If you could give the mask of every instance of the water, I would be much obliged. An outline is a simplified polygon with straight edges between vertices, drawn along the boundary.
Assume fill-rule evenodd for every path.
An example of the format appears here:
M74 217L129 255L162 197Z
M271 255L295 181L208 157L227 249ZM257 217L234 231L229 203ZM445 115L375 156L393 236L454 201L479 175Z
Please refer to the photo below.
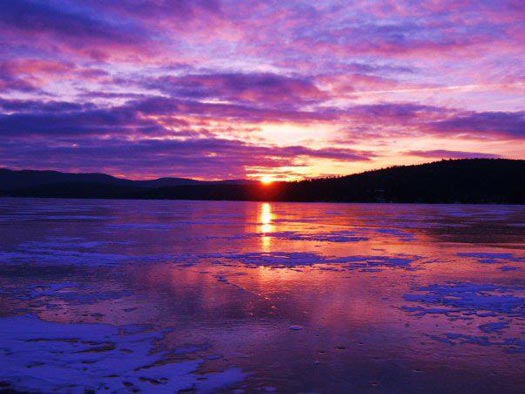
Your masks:
M525 206L326 204L227 202L0 199L0 388L28 392L236 392L399 393L442 392L524 393L525 383Z

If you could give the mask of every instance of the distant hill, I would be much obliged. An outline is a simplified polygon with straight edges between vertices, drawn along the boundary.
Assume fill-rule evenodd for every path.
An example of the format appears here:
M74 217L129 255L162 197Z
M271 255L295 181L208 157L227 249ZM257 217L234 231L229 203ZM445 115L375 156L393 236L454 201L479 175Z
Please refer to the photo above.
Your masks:
M525 160L489 159L466 159L462 160L446 160L420 165L394 167L341 177L318 179L296 182L279 182L269 185L263 185L257 182L237 180L233 181L206 182L180 178L163 178L151 181L135 181L117 178L102 174L67 174L51 171L20 171L0 170L0 190L3 195L26 197L103 198L236 200L292 201L377 202L422 203L504 203L525 204Z
M0 169L0 191L9 192L26 189L34 189L42 186L72 184L109 185L136 188L153 188L168 187L186 185L209 184L244 184L251 181L241 180L211 181L201 181L184 178L174 178L168 177L151 180L138 181L119 178L100 173L64 173L56 171L18 170Z
M316 190L323 190L321 198L316 200L330 201L395 202L450 203L525 203L525 160L489 159L464 159L460 160L444 160L427 164L395 167L336 178L300 182L286 190L282 198L287 199L312 201Z

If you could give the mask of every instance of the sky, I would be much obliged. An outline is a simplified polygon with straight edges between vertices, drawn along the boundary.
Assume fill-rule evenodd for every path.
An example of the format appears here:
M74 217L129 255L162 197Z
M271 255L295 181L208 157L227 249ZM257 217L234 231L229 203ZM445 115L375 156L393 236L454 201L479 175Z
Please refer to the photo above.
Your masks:
M49 169L72 172L100 172L136 179L171 176L201 179L297 179L348 174L395 165L414 164L449 158L477 157L525 159L525 3L521 0L340 1L102 0L15 0L1 2L0 22L0 166L15 169Z

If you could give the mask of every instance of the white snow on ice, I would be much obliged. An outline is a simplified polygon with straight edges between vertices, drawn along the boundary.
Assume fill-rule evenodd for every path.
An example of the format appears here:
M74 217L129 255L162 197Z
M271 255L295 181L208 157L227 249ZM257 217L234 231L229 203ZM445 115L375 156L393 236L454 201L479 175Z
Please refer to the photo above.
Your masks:
M226 371L200 375L197 371L203 360L174 361L169 359L170 351L155 351L155 340L162 338L162 333L145 331L139 327L119 327L102 324L63 324L43 321L33 316L19 316L0 319L0 381L9 383L13 389L34 392L76 393L95 392L121 393L141 391L147 393L174 393L179 390L196 389L200 392L211 392L228 385L241 381L245 375L237 368L231 368Z

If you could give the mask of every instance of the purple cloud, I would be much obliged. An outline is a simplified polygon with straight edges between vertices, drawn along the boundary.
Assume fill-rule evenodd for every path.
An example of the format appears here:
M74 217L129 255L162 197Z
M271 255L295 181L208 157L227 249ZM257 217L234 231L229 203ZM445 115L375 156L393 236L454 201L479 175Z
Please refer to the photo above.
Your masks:
M175 97L197 99L210 98L243 103L257 103L262 106L270 104L296 105L319 101L326 98L327 94L319 90L309 78L296 78L267 73L253 73L251 74L228 74L188 75L177 77L164 76L146 83L148 87L156 89Z
M428 151L411 151L405 152L405 155L422 157L436 159L434 158L445 159L459 159L482 158L501 158L501 156L496 154L485 153L475 152L451 151L447 150L430 150Z
M125 134L130 136L136 134L151 134L162 133L162 128L154 122L138 118L137 113L125 108L93 109L78 111L74 105L54 104L43 105L46 109L59 107L59 112L42 112L0 115L0 135L7 137L16 137L21 135L25 137L38 136L63 136L80 135L78 136Z
M35 43L50 52L64 46L69 51L86 54L92 58L101 59L106 58L111 50L132 50L140 46L145 50L145 44L150 38L147 32L141 26L128 21L119 20L108 15L101 15L94 10L81 3L76 4L56 1L43 2L28 0L21 0L4 3L0 15L0 32L9 37L16 43Z
M123 173L138 177L145 176L169 176L175 173L187 177L205 177L214 179L243 178L252 174L251 167L272 169L287 166L302 168L304 159L335 158L344 162L367 161L374 154L350 149L312 149L299 146L280 147L251 145L242 141L211 138L180 140L140 140L133 142L116 138L108 140L88 139L80 139L62 140L59 144L55 141L46 145L39 141L24 140L17 142L11 142L0 147L0 157L7 157L1 164L15 168L29 167L34 168L50 168L60 170L75 168L84 171L91 171L102 168L112 173ZM6 156L15 149L18 154Z
M482 135L486 134L491 135L499 135L511 137L525 137L525 111L518 112L485 112L454 116L445 120L440 120L431 124L432 129L440 132L455 133L464 133L474 135Z

